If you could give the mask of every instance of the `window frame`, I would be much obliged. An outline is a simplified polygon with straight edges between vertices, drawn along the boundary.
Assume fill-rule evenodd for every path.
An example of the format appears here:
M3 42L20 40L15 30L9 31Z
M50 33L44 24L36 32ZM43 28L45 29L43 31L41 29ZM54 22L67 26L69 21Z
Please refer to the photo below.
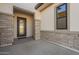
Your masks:
M59 30L67 30L68 28L67 20L67 16L68 8L67 9L68 5L69 4L65 3L62 4L57 6L56 9L56 29ZM57 14L59 13L57 11L59 7L64 5L65 4L66 4L66 16L60 17L58 18ZM57 28L58 23L58 19L63 18L65 17L66 19L66 27L64 28ZM60 13L61 13L61 12L60 11Z

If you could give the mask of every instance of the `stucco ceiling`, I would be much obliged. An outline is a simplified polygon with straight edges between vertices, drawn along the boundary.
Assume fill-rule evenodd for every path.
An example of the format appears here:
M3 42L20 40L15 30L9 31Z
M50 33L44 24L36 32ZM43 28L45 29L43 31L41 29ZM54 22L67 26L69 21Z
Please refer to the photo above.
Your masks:
M34 12L35 10L35 8L34 8L37 3L14 3L14 6L21 8L25 10L27 10L31 12Z

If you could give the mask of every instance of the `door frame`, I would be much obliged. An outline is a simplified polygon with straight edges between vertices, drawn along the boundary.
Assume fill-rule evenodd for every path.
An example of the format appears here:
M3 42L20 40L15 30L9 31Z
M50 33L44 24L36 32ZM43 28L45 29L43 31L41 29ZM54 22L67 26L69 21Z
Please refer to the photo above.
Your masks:
M19 17L18 15L17 20L17 37L25 37L27 33L26 32L26 27L27 29L26 25L27 21L26 22L27 19L23 17ZM20 35L19 32L19 19L21 19L25 21L24 24L24 35Z

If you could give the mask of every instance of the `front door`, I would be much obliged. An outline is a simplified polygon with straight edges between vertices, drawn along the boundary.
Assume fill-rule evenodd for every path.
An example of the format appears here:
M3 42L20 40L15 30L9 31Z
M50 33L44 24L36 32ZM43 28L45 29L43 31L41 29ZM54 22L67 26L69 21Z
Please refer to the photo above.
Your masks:
M17 17L17 37L22 37L26 36L26 18L21 17Z

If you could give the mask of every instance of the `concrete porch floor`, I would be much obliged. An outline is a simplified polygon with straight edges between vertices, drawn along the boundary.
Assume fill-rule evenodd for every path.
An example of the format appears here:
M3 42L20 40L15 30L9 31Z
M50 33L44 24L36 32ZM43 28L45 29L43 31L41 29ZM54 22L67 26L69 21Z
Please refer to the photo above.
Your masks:
M39 40L32 40L24 39L20 39L19 41L18 39L18 44L16 44L17 42L12 46L11 46L0 48L0 55L79 55L79 53L78 53L74 51L72 51L68 49L61 47L57 45L48 43L46 40L41 40L43 39Z

